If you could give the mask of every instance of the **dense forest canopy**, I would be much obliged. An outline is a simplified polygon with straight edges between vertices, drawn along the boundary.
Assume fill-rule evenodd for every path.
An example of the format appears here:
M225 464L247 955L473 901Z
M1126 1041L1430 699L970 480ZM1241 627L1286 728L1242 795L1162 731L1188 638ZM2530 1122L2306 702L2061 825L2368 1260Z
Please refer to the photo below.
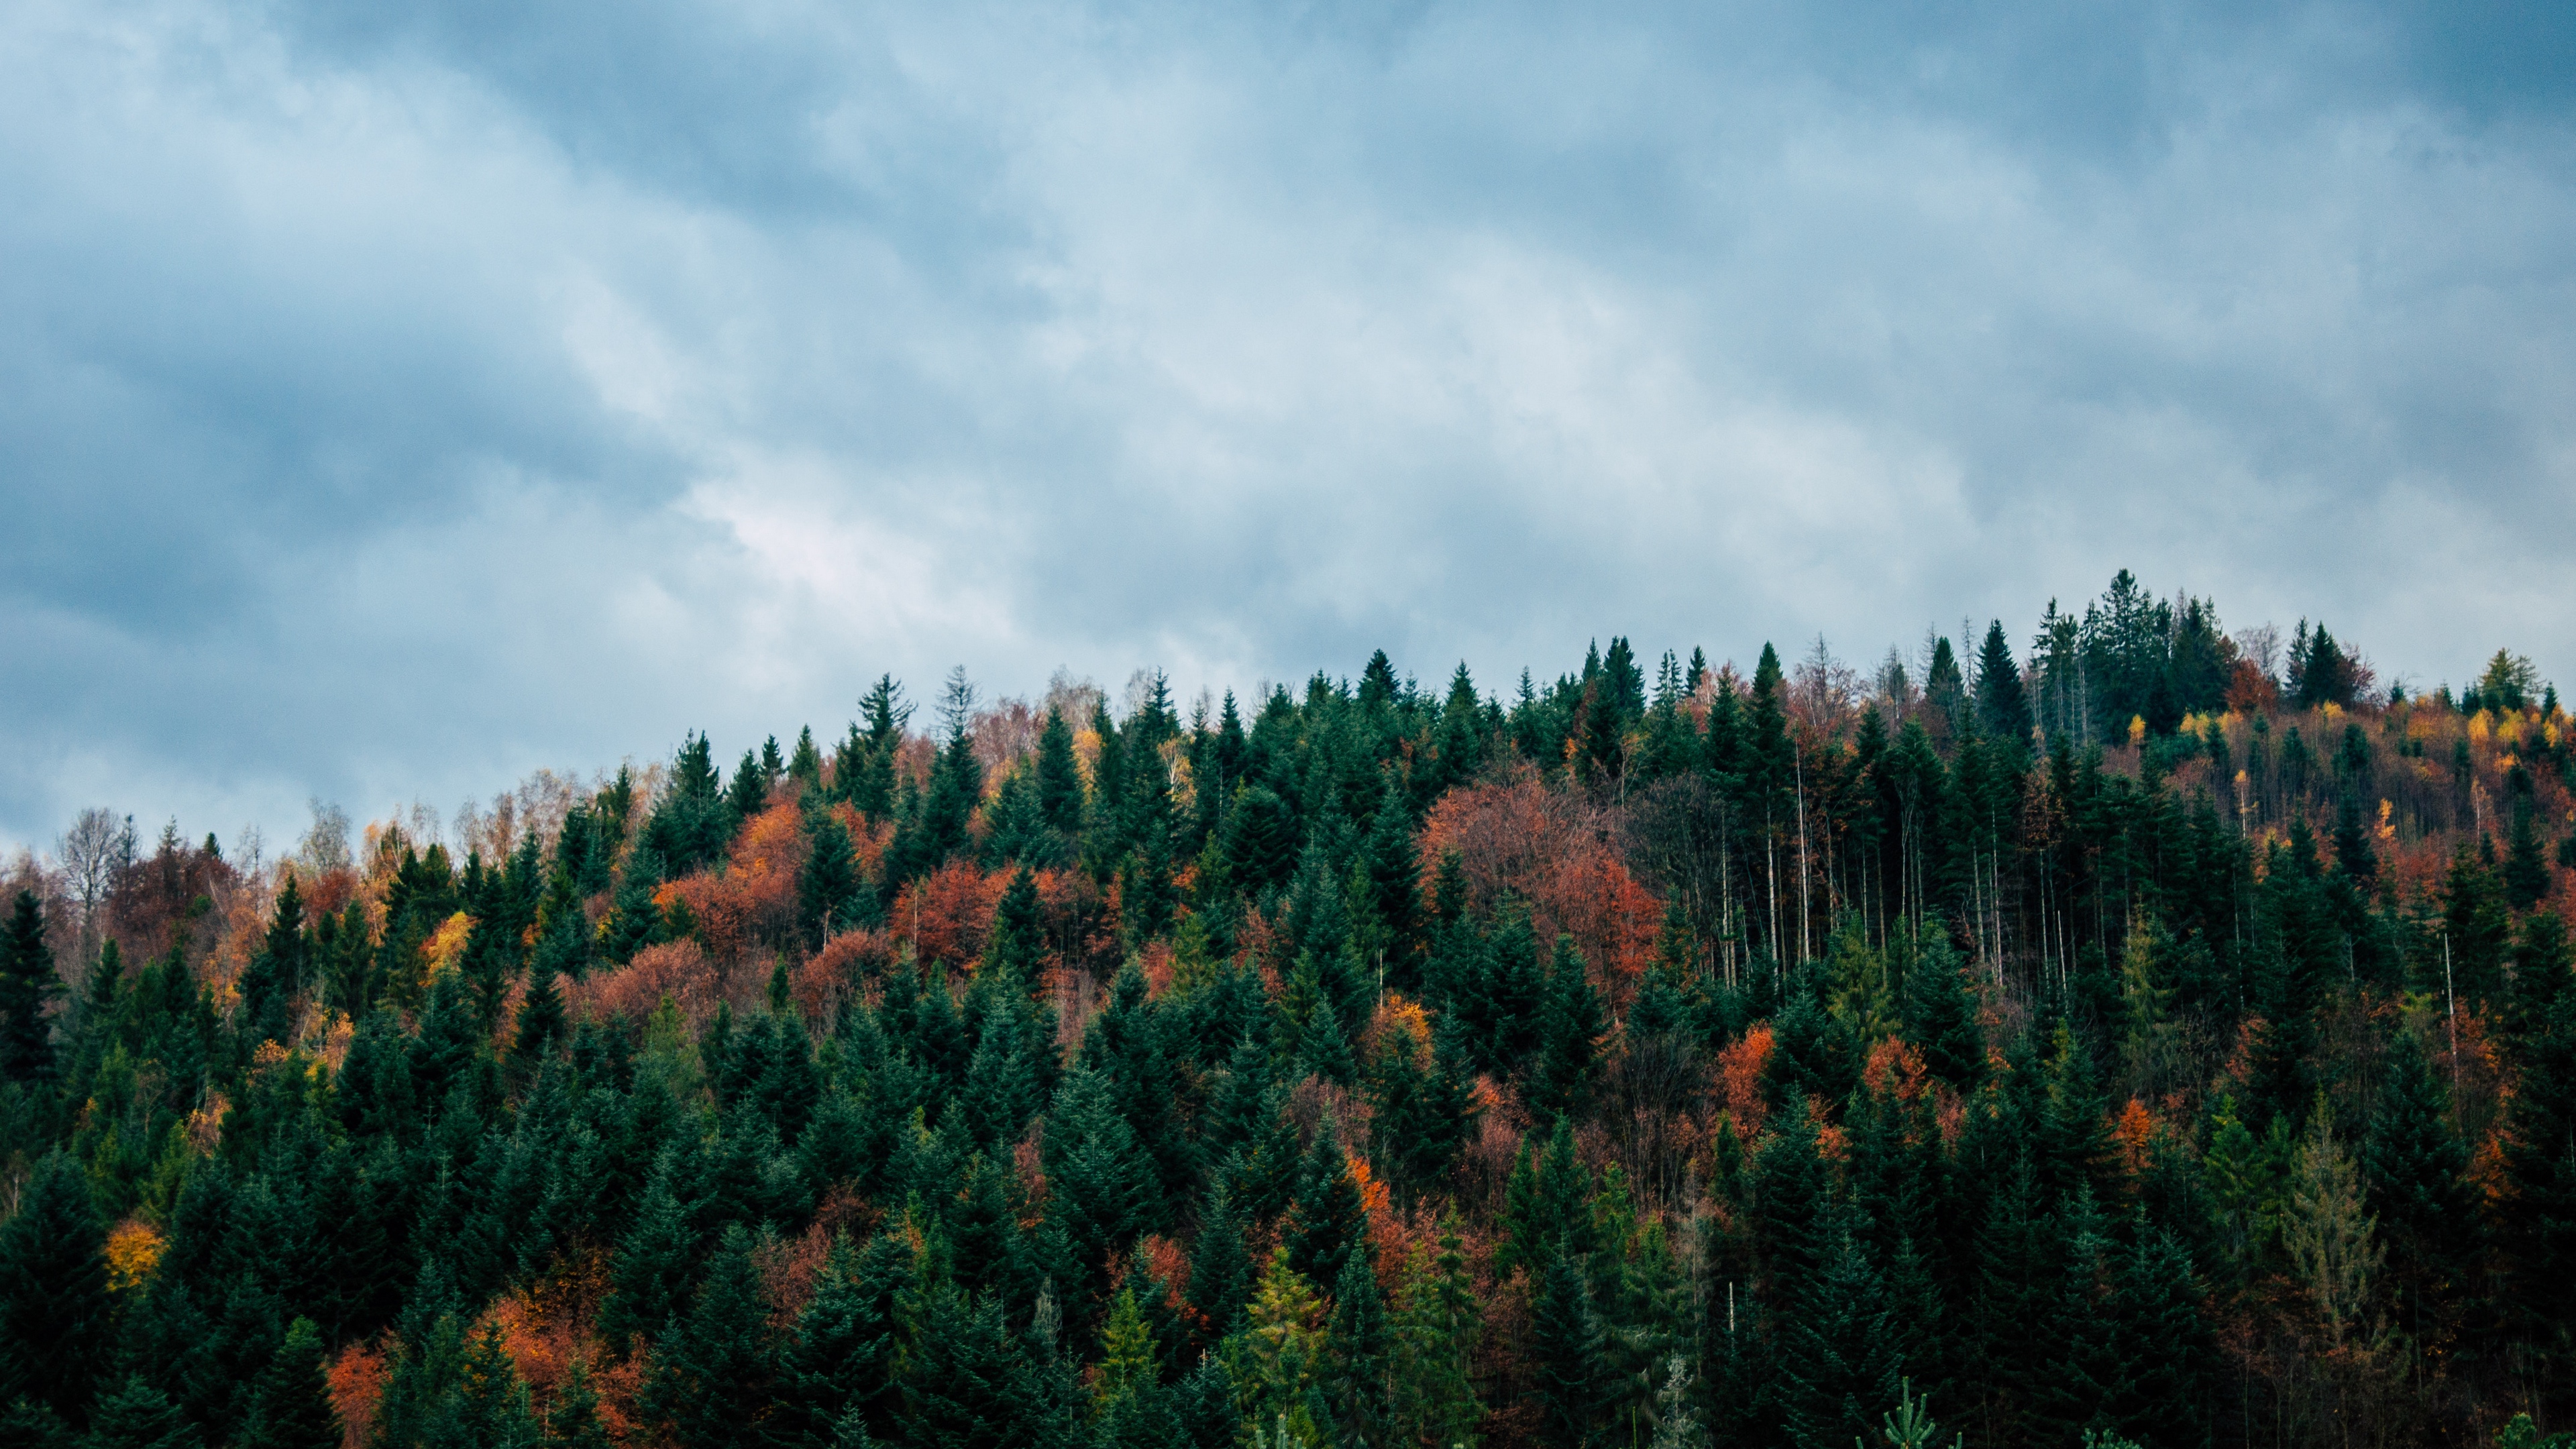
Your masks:
M905 687L879 679L844 730L723 755L692 733L668 761L579 785L549 774L456 819L318 820L294 857L269 864L95 811L12 882L0 966L0 1441L37 1445L1691 1446L2528 1443L2576 1424L2576 1012L2568 935L2576 729L2526 661L2501 650L2463 690L2410 699L2321 624L2229 635L2206 599L2159 600L2124 572L2098 601L1855 670L1822 646L1740 670L1611 640L1555 679L1415 681L1378 654L1357 675L1182 705L1148 672L1121 699L1061 678L1044 699L982 706L961 670L919 720Z

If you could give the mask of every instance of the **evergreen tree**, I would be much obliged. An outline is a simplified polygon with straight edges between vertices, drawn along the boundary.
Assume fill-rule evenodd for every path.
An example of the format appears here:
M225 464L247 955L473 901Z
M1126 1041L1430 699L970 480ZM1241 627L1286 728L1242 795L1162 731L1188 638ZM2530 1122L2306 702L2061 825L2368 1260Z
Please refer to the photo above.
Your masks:
M687 1314L656 1341L653 1372L641 1405L648 1416L669 1426L678 1443L688 1446L731 1446L768 1419L773 1405L778 1360L767 1326L768 1313L750 1234L739 1223L730 1225Z
M1528 1395L1539 1409L1542 1442L1565 1449L1579 1449L1591 1443L1598 1408L1607 1388L1599 1323L1593 1310L1585 1277L1572 1254L1559 1248L1548 1253L1533 1290L1530 1331L1531 1387Z
M55 1071L48 1009L63 991L46 938L46 928L38 900L32 892L22 890L15 896L10 921L0 931L0 1082L34 1083L49 1080Z
M70 1155L56 1150L39 1160L22 1190L17 1212L0 1226L0 1405L26 1396L76 1425L86 1417L94 1376L107 1369L110 1311L106 1277L105 1235L82 1172Z
M1046 824L1069 838L1080 831L1083 805L1083 787L1074 749L1073 733L1057 708L1051 705L1038 739L1035 768L1038 804Z
M1109 1256L1139 1233L1158 1204L1154 1163L1138 1148L1133 1131L1114 1103L1112 1086L1099 1071L1079 1067L1069 1074L1049 1113L1044 1142L1050 1192L1047 1229L1056 1248L1056 1280L1069 1305L1088 1316L1104 1303L1110 1286Z
M1192 1307L1220 1338L1231 1331L1251 1292L1252 1276L1243 1220L1221 1180L1210 1187L1190 1259L1189 1298Z
M576 1358L547 1412L544 1423L547 1444L565 1449L615 1449L615 1445L599 1415L599 1396L590 1383L589 1365ZM799 758L811 749L810 731L800 739Z
M1599 995L1590 984L1583 959L1570 937L1559 935L1549 977L1539 1055L1530 1072L1525 1091L1533 1112L1547 1118L1579 1113L1585 1105L1598 1064L1598 1047L1607 1025Z
M1472 1363L1483 1320L1469 1277L1459 1224L1454 1213L1443 1218L1437 1251L1418 1243L1400 1281L1391 1328L1390 1419L1402 1442L1471 1447L1484 1409L1477 1396Z
M236 1443L243 1449L335 1449L344 1437L330 1394L320 1333L313 1321L298 1317L291 1323L281 1345L252 1389L251 1407Z
M1285 1241L1290 1268L1311 1283L1338 1283L1345 1263L1354 1258L1367 1261L1367 1216L1332 1116L1326 1114L1301 1165Z
M1992 622L1978 654L1976 692L1979 723L1988 734L2020 745L2029 739L2033 722L2019 671L2000 620Z
M94 1449L200 1449L203 1441L198 1429L166 1395L140 1374L128 1375L119 1387L102 1393L90 1414L90 1430L86 1443Z
M850 923L850 910L862 887L848 830L829 813L817 814L810 827L811 850L799 876L799 914L809 946L819 946L825 939Z
M1790 1439L1802 1449L1835 1449L1869 1431L1869 1409L1898 1399L1904 1366L1895 1358L1886 1283L1847 1219L1825 1229L1830 1241L1821 1271L1809 1281L1786 1322L1784 1403Z
M1383 1300L1365 1254L1348 1256L1334 1284L1331 1340L1335 1357L1332 1389L1327 1398L1337 1409L1337 1428L1344 1442L1355 1444L1384 1443L1391 1412L1389 1385L1390 1330Z

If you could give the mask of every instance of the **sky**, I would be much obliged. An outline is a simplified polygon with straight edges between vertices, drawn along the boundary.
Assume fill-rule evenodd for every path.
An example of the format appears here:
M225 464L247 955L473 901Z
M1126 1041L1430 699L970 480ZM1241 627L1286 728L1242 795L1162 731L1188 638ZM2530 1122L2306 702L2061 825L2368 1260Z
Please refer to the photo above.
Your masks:
M836 734L881 671L926 699L958 664L989 694L1033 694L1060 667L1116 687L1140 666L1167 669L1181 693L1357 670L1374 647L1429 683L1464 660L1489 690L1573 667L1592 638L1740 660L1822 636L1855 661L1995 617L2025 646L2046 603L2098 595L2115 570L2215 600L2228 628L2320 618L2389 676L2430 688L2508 646L2576 684L2576 140L2576 8L2495 4L1698 3L924 4L14 0L0 20L0 843L46 848L82 807L288 843L318 797L365 818L488 796L541 766L582 772L665 756L695 728L727 759L764 735Z

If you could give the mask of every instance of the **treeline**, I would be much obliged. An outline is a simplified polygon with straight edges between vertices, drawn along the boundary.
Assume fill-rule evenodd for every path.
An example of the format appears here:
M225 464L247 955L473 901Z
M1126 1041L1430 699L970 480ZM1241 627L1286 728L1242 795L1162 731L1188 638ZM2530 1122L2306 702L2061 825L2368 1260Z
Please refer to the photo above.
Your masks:
M925 733L889 678L839 738L753 748L729 772L694 734L669 761L437 839L418 822L322 829L283 865L91 829L55 869L22 866L0 963L0 1442L69 1445L1631 1445L2483 1443L2576 1426L2576 991L2570 991L2571 723L2525 662L2502 651L2463 689L2410 700L2322 627L2229 637L2207 600L2156 601L2125 573L2079 616L2049 608L2024 651L2001 628L1862 674L1818 646L1790 668L1767 646L1750 675L1613 640L1562 677L1485 694L1464 669L1426 691L1376 655L1357 678L1181 706L1143 675L1122 710L1077 684L986 710L956 674Z

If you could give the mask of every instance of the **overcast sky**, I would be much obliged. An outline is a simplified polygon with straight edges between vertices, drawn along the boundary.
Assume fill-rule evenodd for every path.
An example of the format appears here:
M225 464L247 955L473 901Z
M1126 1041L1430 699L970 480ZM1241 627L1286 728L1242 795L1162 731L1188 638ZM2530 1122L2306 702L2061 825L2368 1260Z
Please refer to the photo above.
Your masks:
M664 755L694 726L728 758L763 734L835 733L880 670L927 696L953 663L994 693L1032 693L1058 665L1111 684L1159 664L1184 690L1358 668L1373 646L1428 681L1465 658L1488 688L1570 667L1595 635L1737 659L1819 634L1862 662L1970 615L2028 638L2046 601L2091 596L2124 564L2160 593L2212 594L2228 627L2320 616L2390 673L2430 687L2507 644L2576 682L2576 9L2495 5L1782 4L783 5L17 1L0 10L0 837L44 847L83 805L290 844L316 794L365 819L417 798L448 811L544 765L585 770Z

